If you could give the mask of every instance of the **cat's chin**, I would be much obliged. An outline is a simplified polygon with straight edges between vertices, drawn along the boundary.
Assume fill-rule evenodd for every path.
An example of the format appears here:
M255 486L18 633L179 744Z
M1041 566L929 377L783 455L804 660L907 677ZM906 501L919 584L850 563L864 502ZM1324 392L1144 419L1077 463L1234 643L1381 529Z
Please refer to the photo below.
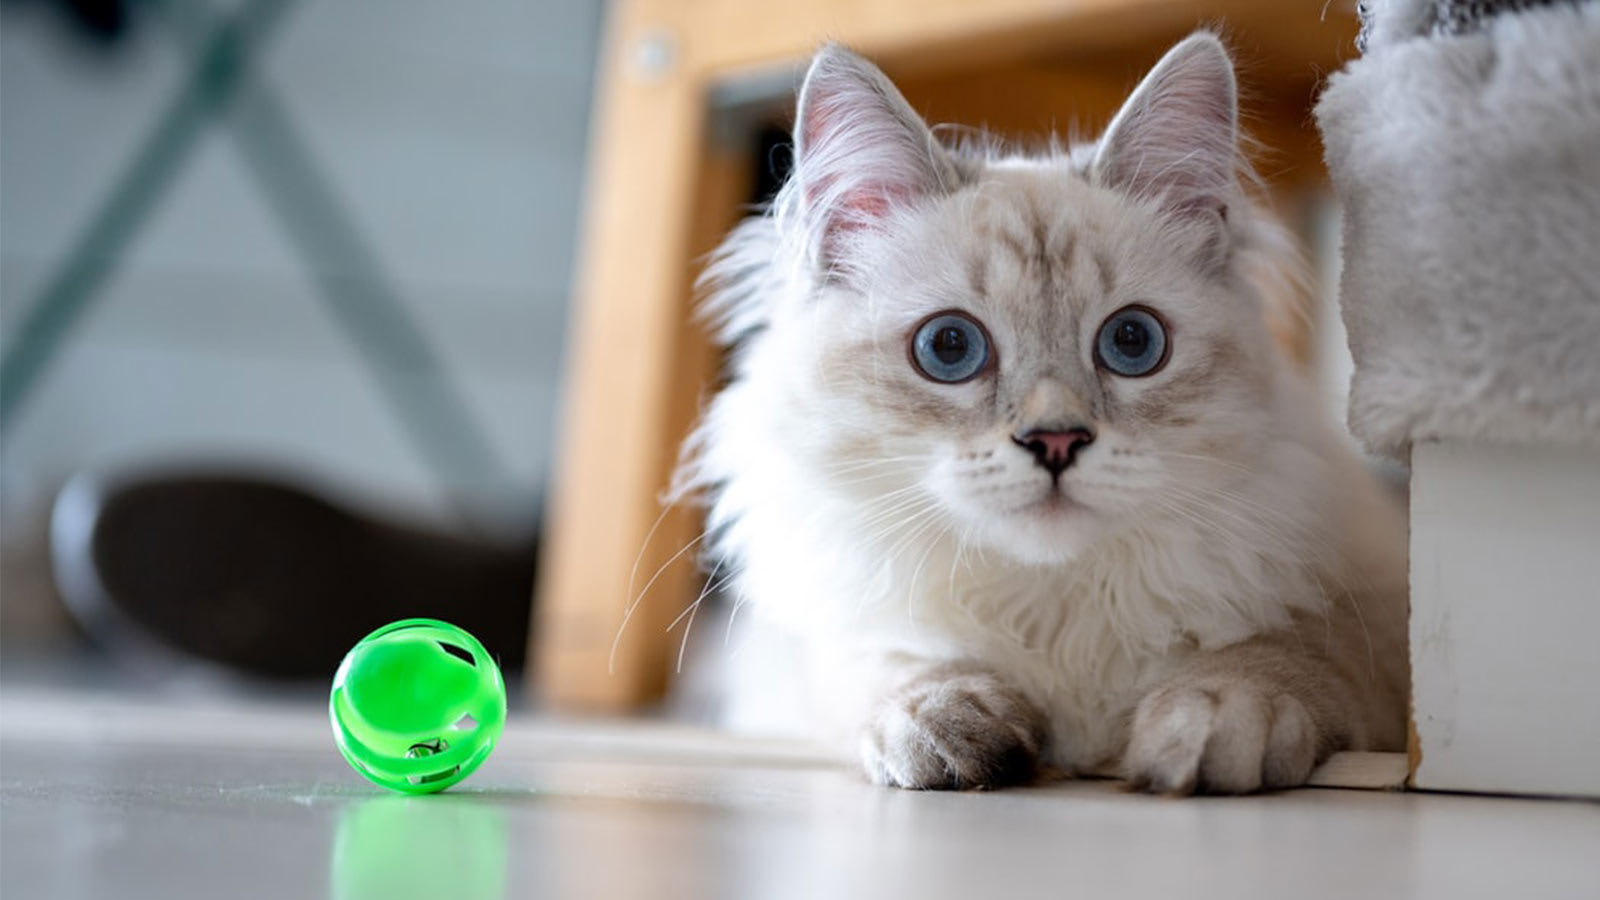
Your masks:
M1095 539L1101 531L1101 525L1093 512L1060 494L1053 493L1033 503L995 518L986 530L987 543L995 550L1019 562L1034 565L1047 565L1067 563L1078 557Z

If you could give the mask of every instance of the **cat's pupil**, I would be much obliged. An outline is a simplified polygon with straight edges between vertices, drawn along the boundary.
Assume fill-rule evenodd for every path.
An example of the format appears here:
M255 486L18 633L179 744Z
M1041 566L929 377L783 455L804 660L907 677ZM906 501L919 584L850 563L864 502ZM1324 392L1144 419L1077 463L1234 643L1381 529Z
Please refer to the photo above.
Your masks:
M936 333L932 342L932 347L934 354L941 362L952 365L961 361L966 357L968 350L968 342L965 333L960 329L952 326L941 329Z
M1129 320L1121 323L1117 326L1113 335L1113 341L1118 351L1132 358L1139 358L1143 356L1150 342L1150 335L1147 329L1142 323Z

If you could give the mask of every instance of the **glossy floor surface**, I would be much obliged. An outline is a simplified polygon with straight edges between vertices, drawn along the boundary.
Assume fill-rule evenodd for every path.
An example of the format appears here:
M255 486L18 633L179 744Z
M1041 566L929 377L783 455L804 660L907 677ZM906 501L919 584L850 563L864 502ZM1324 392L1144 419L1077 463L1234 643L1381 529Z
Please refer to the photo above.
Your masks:
M187 707L7 690L0 695L0 892L5 898L351 898L484 900L510 897L649 898L1376 897L1600 897L1600 806L1595 803L1311 789L1253 798L1175 800L1124 794L1105 783L1074 783L990 793L910 793L878 789L789 745L732 740L667 726L513 722L496 754L473 778L446 794L422 797L387 796L358 778L337 755L320 711L312 707Z

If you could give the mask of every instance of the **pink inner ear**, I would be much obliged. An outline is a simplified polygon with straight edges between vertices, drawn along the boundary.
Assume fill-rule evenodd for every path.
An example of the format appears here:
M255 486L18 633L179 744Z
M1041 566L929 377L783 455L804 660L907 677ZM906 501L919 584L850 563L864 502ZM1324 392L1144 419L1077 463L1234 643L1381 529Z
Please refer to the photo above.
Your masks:
M797 174L804 179L804 198L824 256L834 260L841 235L864 229L887 217L896 206L907 204L933 187L932 163L928 157L927 132L894 90L876 71L848 68L816 71L804 95L799 124Z
M885 218L895 200L909 198L909 191L902 194L890 194L888 185L866 185L856 184L831 197L832 209L827 212L827 232L859 229L867 226L870 221ZM807 194L808 202L826 202L836 179L825 178L815 180Z
M806 197L809 204L828 203L832 208L823 212L827 219L825 234L862 228L872 220L885 218L893 204L909 200L915 192L910 184L898 184L885 174L845 171L816 173L807 187ZM806 112L802 146L807 150L843 162L848 148L833 147L829 144L839 139L836 123L851 111L838 109L843 104L820 101ZM864 108L854 111L857 116L876 114L877 110Z

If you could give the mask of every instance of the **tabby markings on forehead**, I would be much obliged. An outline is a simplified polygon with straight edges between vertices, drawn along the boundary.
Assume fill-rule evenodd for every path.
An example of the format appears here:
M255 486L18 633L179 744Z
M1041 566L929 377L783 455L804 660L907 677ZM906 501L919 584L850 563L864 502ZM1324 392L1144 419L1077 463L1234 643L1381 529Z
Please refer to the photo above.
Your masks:
M1034 247L1034 255L1031 261L1042 283L1042 294L1047 297L1053 294L1053 285L1055 278L1055 265L1050 252L1049 243L1050 228L1049 224L1035 207L1032 211L1032 235Z
M986 297L988 293L988 259L986 254L978 253L969 262L967 269L970 290L974 298Z
M1096 271L1103 296L1110 296L1114 289L1114 269L1105 253L1098 250L1090 252L1090 257Z
M1070 264L1076 245L1076 235L1069 232L1062 241L1061 246L1052 250L1050 243L1050 225L1041 218L1035 218L1029 237L1024 238L1004 226L980 229L979 234L984 243L969 268L969 279L978 296L987 296L990 253L1003 251L1015 259L1019 269L1035 281L1039 299L1048 307L1055 305L1057 284L1065 282L1064 274Z
M1001 228L988 231L986 237L991 241L1007 251L1018 260L1019 265L1026 267L1031 255L1030 251L1025 241L1007 229Z

